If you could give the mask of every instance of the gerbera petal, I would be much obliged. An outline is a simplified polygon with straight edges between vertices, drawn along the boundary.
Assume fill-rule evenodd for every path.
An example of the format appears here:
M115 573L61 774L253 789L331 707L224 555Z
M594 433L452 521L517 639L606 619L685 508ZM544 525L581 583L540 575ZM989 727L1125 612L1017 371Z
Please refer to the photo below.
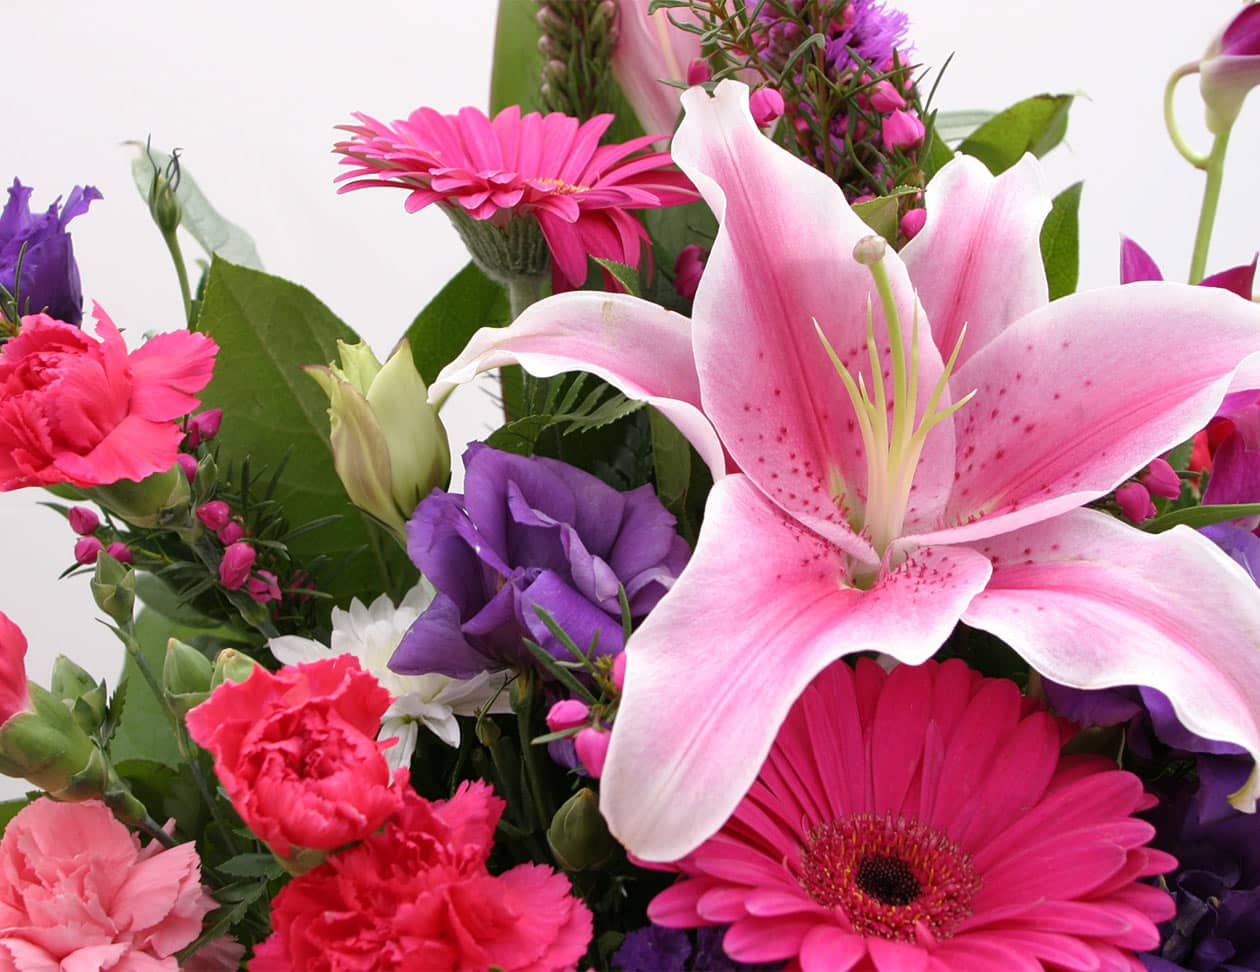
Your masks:
M702 533L687 569L629 642L626 683L602 783L601 807L611 829L635 855L650 860L676 860L718 829L749 788L791 706L811 679L831 661L857 651L882 651L911 664L923 661L944 641L965 605L987 582L988 564L970 550L923 550L865 592L848 586L842 552L801 528L765 499L744 475L723 478L710 493Z
M682 97L687 114L673 144L674 159L691 178L722 223L693 304L693 341L705 408L735 461L777 505L857 558L870 562L876 559L869 543L855 535L840 507L861 512L867 500L867 459L853 406L815 328L820 328L847 368L873 387L867 346L868 311L885 372L889 366L887 328L870 272L853 258L854 245L872 232L852 211L833 181L765 138L749 114L747 87L725 80L711 97L696 87ZM953 476L952 429L948 419L929 436L914 485L908 522L935 522ZM884 257L907 343L916 313L908 276L895 253ZM920 413L943 366L921 314L919 322Z
M990 586L969 605L962 620L1002 638L1044 676L1068 686L1091 689L1139 683L1166 694L1183 726L1202 737L1240 744L1254 756L1260 754L1260 594L1250 576L1210 541L1185 526L1152 536L1096 511L1080 510L975 546L994 563ZM1255 773L1234 800L1243 809L1253 809L1260 791L1260 774Z
M799 961L803 972L849 972L866 954L866 945L863 937L831 925L817 925L805 936L800 946Z
M444 368L430 388L430 401L441 401L456 385L472 380L479 372L516 363L532 374L547 378L567 371L584 370L603 378L631 398L644 400L664 414L691 441L716 478L725 474L726 458L712 425L700 410L700 393L690 341L690 323L686 318L639 299L623 295L577 292L554 296L531 306L510 327L479 329L459 357Z
M1260 386L1260 308L1214 289L1148 281L1064 297L1011 325L950 378L956 396L975 389L977 395L957 414L957 478L945 515L947 524L963 524L919 536L918 543L973 541L1041 521L1105 494L1133 473L1207 424L1232 382Z
M978 159L960 155L941 169L925 189L927 219L921 231L900 251L913 285L930 321L938 348L952 351L966 325L966 337L957 361L961 365L1010 324L1049 301L1040 245L1041 226L1051 206L1041 166L1031 154L996 178Z

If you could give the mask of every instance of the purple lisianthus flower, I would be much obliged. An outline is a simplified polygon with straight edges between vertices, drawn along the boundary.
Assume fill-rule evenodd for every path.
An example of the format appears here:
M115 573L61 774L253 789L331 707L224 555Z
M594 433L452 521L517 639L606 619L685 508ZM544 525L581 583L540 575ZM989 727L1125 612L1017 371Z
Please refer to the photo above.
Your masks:
M522 641L530 638L564 661L571 657L538 616L536 607L544 608L583 650L597 637L596 655L614 655L624 644L618 588L624 587L633 619L644 616L670 588L689 557L688 544L674 531L675 520L648 485L622 493L587 473L557 460L514 455L475 443L465 453L464 494L435 491L420 503L407 527L410 557L438 593L404 637L389 665L400 674L440 673L461 679L493 667L531 665L534 659Z
M652 925L630 932L612 959L613 968L622 972L685 972L690 969L699 972L769 972L783 968L783 963L757 964L739 963L727 956L721 944L727 926L710 926L697 929L691 934L684 930Z
M74 187L63 208L58 197L44 214L32 214L28 205L32 190L15 179L8 191L8 200L0 216L0 285L17 298L19 315L44 311L56 319L77 325L82 321L82 293L79 275L67 226L71 220L87 211L92 201L103 197L94 187ZM21 266L20 281L18 277L19 259Z

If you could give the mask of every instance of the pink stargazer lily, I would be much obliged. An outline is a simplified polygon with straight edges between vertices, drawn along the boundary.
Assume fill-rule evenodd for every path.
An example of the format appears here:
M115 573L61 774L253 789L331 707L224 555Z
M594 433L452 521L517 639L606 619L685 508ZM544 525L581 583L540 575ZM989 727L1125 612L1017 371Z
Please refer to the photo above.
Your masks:
M692 321L623 294L571 293L535 304L508 329L481 331L432 386L435 398L484 369L515 362L539 376L587 369L662 410L691 439L716 476L693 560L629 642L624 692L602 781L602 809L615 835L644 860L676 860L720 827L754 779L792 703L828 662L858 651L879 651L914 665L932 656L960 621L999 636L1049 679L1085 689L1139 683L1165 692L1191 732L1260 750L1260 593L1245 572L1207 540L1184 526L1153 536L1081 505L1105 494L1203 425L1230 388L1260 387L1260 309L1212 289L1151 282L1081 293L1049 303L1038 241L1049 200L1037 161L1029 157L996 179L977 161L961 157L944 168L926 190L927 223L900 254L885 253L830 180L772 144L753 124L746 87L729 81L711 97L693 88L672 152L722 222L696 296ZM1236 802L1253 807L1260 783L1254 774Z

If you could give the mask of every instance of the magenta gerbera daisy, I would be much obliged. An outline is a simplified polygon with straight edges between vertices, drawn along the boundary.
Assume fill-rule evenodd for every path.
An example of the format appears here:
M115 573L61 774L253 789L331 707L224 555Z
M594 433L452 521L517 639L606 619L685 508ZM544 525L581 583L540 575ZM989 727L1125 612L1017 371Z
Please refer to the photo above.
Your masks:
M357 112L359 124L338 126L353 136L333 146L350 170L339 175L342 192L372 186L394 186L410 190L404 206L411 213L438 202L452 213L507 229L514 217L535 218L553 258L553 281L559 290L579 287L587 277L587 254L638 267L647 232L629 210L663 207L692 201L699 197L687 178L673 166L668 152L646 150L660 136L645 136L618 144L599 145L614 116L601 114L584 123L562 113L521 115L519 106L509 106L491 120L473 106L448 116L426 106L389 125Z
M1175 867L1173 857L1145 846L1155 829L1132 814L1155 804L1138 779L1101 756L1060 754L1065 726L1006 680L982 677L958 660L885 670L863 658L854 669L836 662L812 683L790 713L753 787L720 832L673 866L683 877L651 903L648 914L656 924L678 927L730 924L723 944L730 957L743 962L793 961L807 972L1036 972L1040 970L1142 970L1134 952L1159 945L1156 923L1174 914L1169 894L1140 880Z

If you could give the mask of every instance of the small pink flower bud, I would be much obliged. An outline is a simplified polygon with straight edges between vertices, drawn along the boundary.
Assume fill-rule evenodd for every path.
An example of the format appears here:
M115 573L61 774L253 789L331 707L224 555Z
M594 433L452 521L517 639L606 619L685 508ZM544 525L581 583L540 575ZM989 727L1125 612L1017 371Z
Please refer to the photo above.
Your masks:
M706 251L697 244L689 244L681 249L674 263L675 278L674 286L679 295L687 299L693 298L697 290L707 257Z
M765 127L781 116L785 109L785 103L783 97L775 88L763 87L752 93L750 100L750 109L756 124L760 127Z
M1181 481L1176 472L1167 461L1161 458L1155 458L1138 478L1152 495L1167 499L1177 499L1181 492Z
M575 748L578 758L591 777L596 779L601 778L607 756L611 735L607 730L586 727L578 732L574 740Z
M876 198L873 194L867 193L854 198L850 202L850 204L855 206L867 202L874 200Z
M1116 490L1115 497L1123 515L1133 523L1140 524L1156 515L1157 511L1145 486L1137 482L1130 482Z
M245 531L242 524L239 521L233 520L217 531L218 539L226 546L231 545L242 539L245 535Z
M616 656L611 667L611 679L614 686L618 692L623 691L626 667L626 655L624 650Z
M905 99L889 81L881 80L870 89L868 97L871 106L876 112L887 113L905 108L907 103Z
M585 725L589 720L590 711L588 706L579 700L573 699L566 699L552 705L546 716L546 722L550 731L557 732Z
M82 536L89 536L96 532L100 524L99 516L92 510L85 507L77 506L71 508L68 513L68 520L74 532Z
M237 590L245 584L256 558L256 553L249 544L241 542L233 542L225 551L219 567L220 583L229 590Z
M257 603L264 603L280 600L282 596L276 575L268 571L260 570L254 576L249 578L247 585L247 591L250 597Z
M206 503L197 508L195 517L208 529L215 531L221 530L231 522L231 509L225 501L215 500Z
M107 553L116 560L123 564L134 564L134 558L130 549L124 542L115 542L110 544L106 549Z
M190 448L196 448L200 443L215 438L218 433L222 419L222 409L215 408L205 411L191 418L188 423L187 440Z
M78 540L74 547L74 558L80 565L89 565L94 564L103 548L102 542L94 536L87 536Z
M902 234L907 241L914 238L922 229L926 221L927 215L925 209L913 209L906 212L900 220L900 227Z
M697 58L688 64L686 75L686 83L690 86L701 84L711 79L711 71L707 61L702 58Z
M913 114L898 109L884 118L881 128L882 139L886 148L907 149L919 145L924 139L926 132L923 122Z
M198 463L195 457L186 453L180 453L177 457L176 461L186 478L191 482L196 475Z

